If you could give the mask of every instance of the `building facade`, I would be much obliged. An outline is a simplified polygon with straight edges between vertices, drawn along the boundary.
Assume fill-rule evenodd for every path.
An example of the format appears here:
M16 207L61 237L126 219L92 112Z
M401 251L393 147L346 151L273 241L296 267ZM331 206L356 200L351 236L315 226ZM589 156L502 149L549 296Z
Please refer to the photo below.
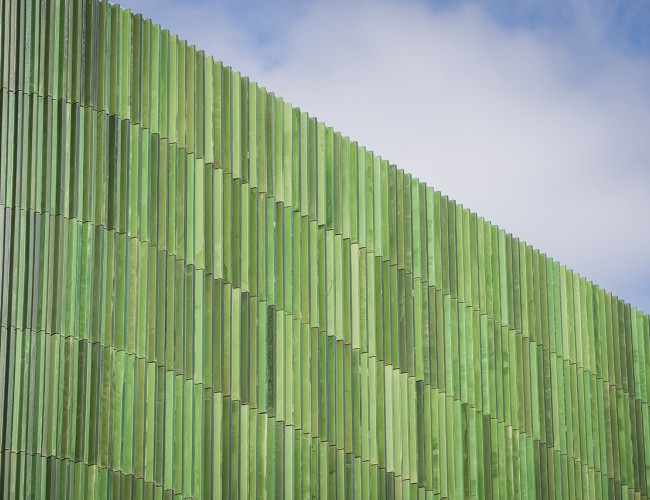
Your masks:
M0 498L19 498L646 498L650 487L650 322L649 317L312 117L137 14L99 0L0 0Z

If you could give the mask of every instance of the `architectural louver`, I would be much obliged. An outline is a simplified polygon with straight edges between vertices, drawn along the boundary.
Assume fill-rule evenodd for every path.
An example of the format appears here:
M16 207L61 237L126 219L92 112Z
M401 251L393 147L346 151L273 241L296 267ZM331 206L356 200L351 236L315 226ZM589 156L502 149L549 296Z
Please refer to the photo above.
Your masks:
M467 498L646 498L650 488L649 317L534 249L139 15L98 0L0 0L0 498Z

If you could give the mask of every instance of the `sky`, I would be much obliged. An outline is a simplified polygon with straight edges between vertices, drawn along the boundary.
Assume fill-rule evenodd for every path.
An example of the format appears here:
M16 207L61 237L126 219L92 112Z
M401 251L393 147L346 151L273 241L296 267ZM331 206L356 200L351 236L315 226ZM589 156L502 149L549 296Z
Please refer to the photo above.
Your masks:
M650 0L489 0L481 2L469 0L117 0L121 5L150 18L317 118L528 243L645 312L650 314Z

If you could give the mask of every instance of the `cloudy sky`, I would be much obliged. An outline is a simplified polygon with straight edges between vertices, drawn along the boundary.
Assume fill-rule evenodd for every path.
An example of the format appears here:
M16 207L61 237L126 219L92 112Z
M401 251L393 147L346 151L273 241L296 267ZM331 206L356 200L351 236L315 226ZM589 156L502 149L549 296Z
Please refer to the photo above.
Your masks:
M644 311L650 313L650 2L646 0L487 0L346 0L117 0L122 5L153 19L297 106L355 140Z

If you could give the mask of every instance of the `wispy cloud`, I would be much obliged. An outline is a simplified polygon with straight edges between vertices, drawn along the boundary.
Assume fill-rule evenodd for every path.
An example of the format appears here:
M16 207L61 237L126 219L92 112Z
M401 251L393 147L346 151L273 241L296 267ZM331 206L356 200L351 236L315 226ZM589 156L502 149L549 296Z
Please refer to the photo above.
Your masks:
M640 308L650 313L650 234L648 221L650 208L650 62L612 42L611 9L577 0L566 4L567 13L542 12L538 24L524 18L525 11L514 13L522 19L498 17L498 1L486 9L470 2L450 7L415 1L281 2L270 8L265 2L246 3L235 9L231 3L124 0L120 3L151 17L337 129Z

